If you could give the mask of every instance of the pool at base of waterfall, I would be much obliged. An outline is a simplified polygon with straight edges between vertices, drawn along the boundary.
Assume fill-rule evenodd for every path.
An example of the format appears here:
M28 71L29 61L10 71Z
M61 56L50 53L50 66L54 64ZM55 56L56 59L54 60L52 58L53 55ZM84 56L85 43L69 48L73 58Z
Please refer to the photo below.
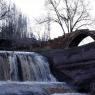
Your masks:
M0 84L0 95L88 95L86 94L80 94L76 93L76 94L72 92L75 92L72 88L65 83L63 82L27 82L29 81L25 82L16 82L8 81L4 82L6 81L1 81Z
M89 95L91 94L79 93L56 93L54 94L51 95Z

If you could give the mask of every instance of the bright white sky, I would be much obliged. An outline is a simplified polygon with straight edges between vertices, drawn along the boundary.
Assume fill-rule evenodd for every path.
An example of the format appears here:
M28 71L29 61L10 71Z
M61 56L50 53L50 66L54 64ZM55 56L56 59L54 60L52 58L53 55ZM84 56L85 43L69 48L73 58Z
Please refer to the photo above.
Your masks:
M45 0L13 0L15 1L17 6L22 9L22 11L30 17L32 18L33 17L37 17L43 14L45 8L44 7ZM94 13L91 14L95 15L95 5L95 0L87 0L90 4L90 8L94 10L91 12L94 12Z
M25 13L31 19L30 23L33 22L32 20L35 18L45 15L45 0L14 0L18 8L20 8L22 12ZM60 29L58 29L59 27L56 27L56 29L54 29L52 28L52 31L51 31L51 38L54 38L59 36L63 34L62 31L60 31ZM55 35L55 31L57 29L57 31ZM59 30L59 31L58 31Z
M43 15L44 9L44 1L46 0L13 0L15 1L17 6L20 8L21 8L21 10L31 18L33 17L37 17L41 15L42 13Z
M19 7L22 11L23 12L28 16L29 16L30 19L32 19L40 16L44 14L45 7L44 6L45 0L14 0L18 8ZM91 10L91 14L94 18L95 14L95 0L86 0L88 1L90 5L89 5L91 9L94 9L92 10ZM57 28L57 32L56 29L54 29L53 31L52 29L51 36L52 38L57 37L63 34L62 33L59 28L59 32ZM56 34L55 32L56 30Z

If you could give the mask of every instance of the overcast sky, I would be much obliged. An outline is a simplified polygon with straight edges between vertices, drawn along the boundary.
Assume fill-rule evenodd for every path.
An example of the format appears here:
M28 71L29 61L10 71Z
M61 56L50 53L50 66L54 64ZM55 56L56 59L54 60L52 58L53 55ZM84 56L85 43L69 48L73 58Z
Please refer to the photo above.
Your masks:
M27 15L30 19L36 18L44 14L45 10L44 12L45 9L45 5L44 7L45 3L44 5L45 1L46 0L14 0L18 8L20 8L23 13ZM93 18L95 15L95 0L86 0L90 3L89 4L90 9L92 9L90 12L90 13L92 16ZM53 30L52 29L51 36L52 38L62 35L62 31L61 33L60 28L58 32L57 28L58 30L58 27L57 27ZM55 33L54 31L56 31L57 30L57 32Z
M45 0L14 0L16 4L19 8L21 8L22 11L30 17L32 18L33 17L37 17L44 13L44 8L45 10L44 5ZM89 2L89 5L91 9L93 9L91 12L92 15L95 15L95 0L85 0Z
M44 1L46 0L14 0L16 4L20 9L21 7L21 10L31 18L33 17L37 17L41 15L42 13L43 15L44 9Z

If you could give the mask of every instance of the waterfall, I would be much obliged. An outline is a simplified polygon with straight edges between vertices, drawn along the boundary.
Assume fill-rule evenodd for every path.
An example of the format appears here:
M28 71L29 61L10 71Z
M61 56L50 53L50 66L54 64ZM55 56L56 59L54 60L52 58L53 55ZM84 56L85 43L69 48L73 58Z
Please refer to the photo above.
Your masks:
M51 73L49 68L49 64L46 58L37 53L33 52L24 52L8 51L0 51L0 95L51 95L52 93L68 91L72 91L72 89L64 82L57 82L55 78Z
M8 51L0 51L0 80L5 80L20 81L35 81L42 82L40 81L44 82L42 81L46 82L51 81L49 82L54 81L52 82L56 81L56 80L53 76L50 71L49 66L47 59L39 54L32 52L24 52Z

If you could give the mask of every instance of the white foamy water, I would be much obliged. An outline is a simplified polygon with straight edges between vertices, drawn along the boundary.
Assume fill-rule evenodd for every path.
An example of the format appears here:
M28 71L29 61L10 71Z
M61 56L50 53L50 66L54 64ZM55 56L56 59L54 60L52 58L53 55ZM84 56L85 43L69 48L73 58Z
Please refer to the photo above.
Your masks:
M50 81L56 81L56 80L53 75L52 75L50 71L48 62L46 58L36 53L32 52L24 52L8 51L0 51L0 63L1 61L0 66L0 80L6 80L21 81L41 81L45 82Z

